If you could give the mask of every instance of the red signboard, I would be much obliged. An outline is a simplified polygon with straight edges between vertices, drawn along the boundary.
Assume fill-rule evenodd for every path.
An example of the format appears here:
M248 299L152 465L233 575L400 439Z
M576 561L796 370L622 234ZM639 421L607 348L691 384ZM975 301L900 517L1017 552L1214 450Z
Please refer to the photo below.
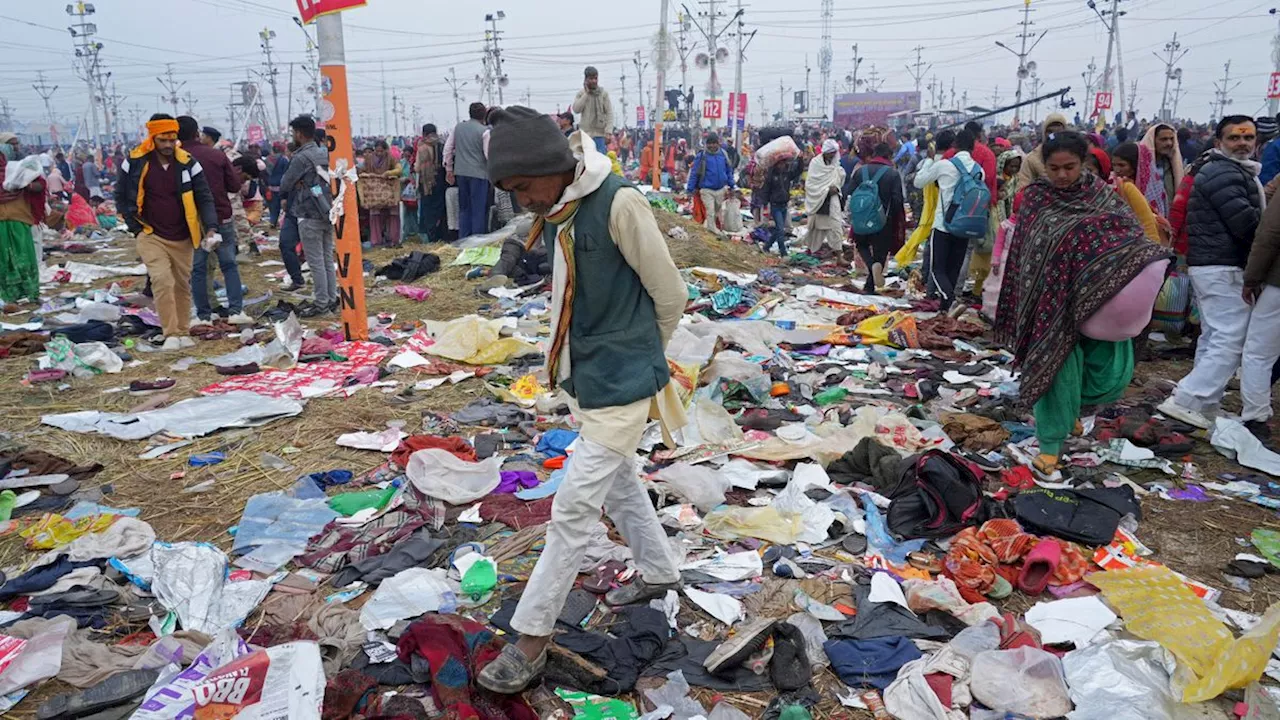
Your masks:
M1113 94L1109 92L1100 92L1096 94L1095 101L1094 111L1109 110L1112 106Z
M246 127L246 139L253 144L261 144L266 138L265 131L261 125L254 124Z
M311 23L317 16L339 12L348 9L367 5L367 0L295 0L298 8L301 20L305 23Z
M637 106L636 111L637 125L644 126L646 122L646 114L644 106Z
M1267 98L1269 99L1280 99L1280 72L1273 72L1270 76Z
M728 101L728 119L731 121L745 121L747 113L747 93L730 93Z
M703 118L715 120L721 119L723 115L723 104L721 100L717 99L708 99L704 101L702 114Z

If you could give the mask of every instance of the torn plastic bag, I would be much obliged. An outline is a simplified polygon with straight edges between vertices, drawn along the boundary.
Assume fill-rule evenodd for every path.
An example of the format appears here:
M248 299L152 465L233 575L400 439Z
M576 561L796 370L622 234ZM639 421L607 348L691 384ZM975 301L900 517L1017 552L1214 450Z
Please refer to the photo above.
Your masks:
M1240 422L1233 419L1220 417L1215 420L1215 424L1210 439L1211 443L1220 453L1246 467L1261 471L1273 476L1280 476L1280 455L1268 449Z
M700 335L691 332L686 325L679 325L675 329L665 351L666 358L683 365L690 365L699 367L707 363L713 354L718 337L714 334Z
M195 707L193 688L215 670L250 652L249 646L232 630L225 630L215 636L186 669L177 668L175 672L162 675L146 693L144 703L131 715L131 720L169 720L193 718Z
M899 542L895 541L888 531L883 515L869 494L861 492L861 497L866 514L866 535L868 539L869 549L879 554L887 560L896 565L905 565L908 554L921 550L925 542L924 538Z
M171 544L158 542L152 547L151 556L155 575L151 585L153 593L165 608L176 613L183 629L200 631L212 635L225 629L237 627L243 620L265 597L273 585L269 580L227 581L227 557L221 550L209 544L188 542Z
M772 385L769 375L763 371L760 365L745 359L739 352L724 351L717 354L704 370L703 375L713 389L721 378L737 381L747 388L755 400L762 402L767 399ZM763 355L771 356L773 352L764 347Z
M660 687L643 691L646 698L657 708L667 707L671 709L670 720L690 720L696 717L705 717L707 712L700 702L689 696L690 687L681 670L677 670L667 675L667 683Z
M1186 720L1208 716L1198 704L1183 705L1171 687L1171 679L1176 669L1176 661L1172 654L1155 642L1132 640L1112 640L1067 653L1062 660L1070 695L1076 707L1068 716L1072 720Z
M29 639L16 641L21 644L15 657L8 658L8 664L0 669L0 695L5 695L56 676L61 671L63 645L68 634L76 629L76 621L64 616L50 621L44 625L43 629ZM8 641L15 639L0 635L0 639Z
M220 720L233 717L243 720L266 720L270 718L288 718L292 720L320 720L326 682L322 665L319 645L313 641L296 641L265 648L239 657L215 670L191 689L195 702L194 720Z
M918 614L922 614L930 610L940 610L948 613L972 627L985 623L989 619L1000 617L999 613L994 606L986 602L971 604L961 596L955 584L950 578L940 575L937 580L928 581L911 578L906 579L902 585L909 608Z
M730 480L719 473L707 467L685 463L676 463L658 471L653 477L671 487L687 501L693 504L704 512L709 512L725 502L725 492L731 487Z
M538 352L535 347L514 338L500 338L503 320L487 320L477 315L469 315L442 323L428 322L428 330L434 339L433 343L425 348L426 353L470 364L486 365L503 363L513 357Z
M783 545L793 545L804 529L801 516L793 514L784 515L772 507L752 507L724 506L707 513L703 519L703 528L709 535L726 540L734 540L744 537L756 538Z
M817 502L808 497L805 493L810 487L823 487L813 482L813 476L804 472L805 465L800 465L786 487L773 499L772 507L783 515L798 515L801 519L801 530L796 540L812 544L822 543L828 539L828 531L835 519L835 514L831 507ZM817 466L807 466L816 467L821 473L821 468ZM824 471L821 476L825 478Z
M723 406L707 397L698 397L694 405L691 424L684 429L684 438L687 444L692 445L708 444L733 445L741 443L743 439L743 433Z
M302 499L278 492L258 494L250 497L246 503L232 546L232 553L243 553L258 545L279 544L305 548L309 539L323 531L326 524L339 516L329 508L325 497Z
M456 599L460 590L457 584L449 581L446 570L410 567L382 581L373 595L360 611L360 621L367 631L389 628L401 619L415 618L427 612L453 613L456 608Z
M40 359L41 369L58 369L67 371L76 377L90 377L104 373L119 373L123 367L123 360L113 352L102 342L88 342L75 344L63 336L58 336L45 345L46 355Z
M504 459L499 456L494 456L483 461L474 463L461 460L450 452L436 448L428 448L414 452L410 457L406 469L406 476L417 489L427 495L454 505L464 505L486 496L496 488L501 481L500 470Z
M1008 650L984 651L973 658L971 669L972 676L970 688L974 699L991 709L1022 714L1034 718L1056 718L1071 712L1072 704L1063 674L1062 664L1059 658L1041 649L1027 646Z

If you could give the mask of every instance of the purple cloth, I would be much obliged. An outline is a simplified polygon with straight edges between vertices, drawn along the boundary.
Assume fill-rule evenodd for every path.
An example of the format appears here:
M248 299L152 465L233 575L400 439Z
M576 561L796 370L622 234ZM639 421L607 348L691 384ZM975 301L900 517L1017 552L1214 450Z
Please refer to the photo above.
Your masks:
M1185 489L1171 489L1168 493L1171 498L1178 500L1187 500L1197 502L1208 502L1212 500L1199 485L1188 484Z
M500 471L500 484L495 488L494 493L509 494L514 493L521 489L536 487L541 483L534 471Z

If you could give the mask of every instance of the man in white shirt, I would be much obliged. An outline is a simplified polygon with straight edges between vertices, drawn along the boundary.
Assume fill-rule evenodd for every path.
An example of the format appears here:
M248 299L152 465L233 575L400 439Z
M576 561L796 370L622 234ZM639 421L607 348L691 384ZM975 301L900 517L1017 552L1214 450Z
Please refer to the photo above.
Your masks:
M965 129L957 133L954 146L957 152L950 160L935 157L937 151L930 147L929 157L922 162L915 176L914 184L917 189L922 189L932 182L937 182L939 189L939 205L934 217L933 229L929 243L929 286L937 288L941 298L941 311L945 312L949 310L960 290L960 275L970 240L952 235L946 231L946 212L951 203L953 194L960 179L958 164L968 173L972 173L977 166L980 180L982 171L971 156L976 140L975 135Z

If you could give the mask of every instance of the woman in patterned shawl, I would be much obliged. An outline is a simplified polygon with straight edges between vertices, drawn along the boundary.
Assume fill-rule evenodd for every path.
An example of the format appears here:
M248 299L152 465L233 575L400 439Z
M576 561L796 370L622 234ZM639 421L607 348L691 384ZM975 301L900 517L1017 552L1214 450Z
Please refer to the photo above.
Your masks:
M1033 407L1041 453L1034 465L1046 477L1055 473L1062 445L1077 423L1082 405L1104 404L1120 398L1133 373L1132 339L1147 325L1172 253L1148 240L1132 211L1107 183L1082 168L1089 149L1082 135L1073 132L1052 133L1044 145L1045 175L1025 188L1006 264L996 320L997 339L1009 345L1021 370L1020 402Z

